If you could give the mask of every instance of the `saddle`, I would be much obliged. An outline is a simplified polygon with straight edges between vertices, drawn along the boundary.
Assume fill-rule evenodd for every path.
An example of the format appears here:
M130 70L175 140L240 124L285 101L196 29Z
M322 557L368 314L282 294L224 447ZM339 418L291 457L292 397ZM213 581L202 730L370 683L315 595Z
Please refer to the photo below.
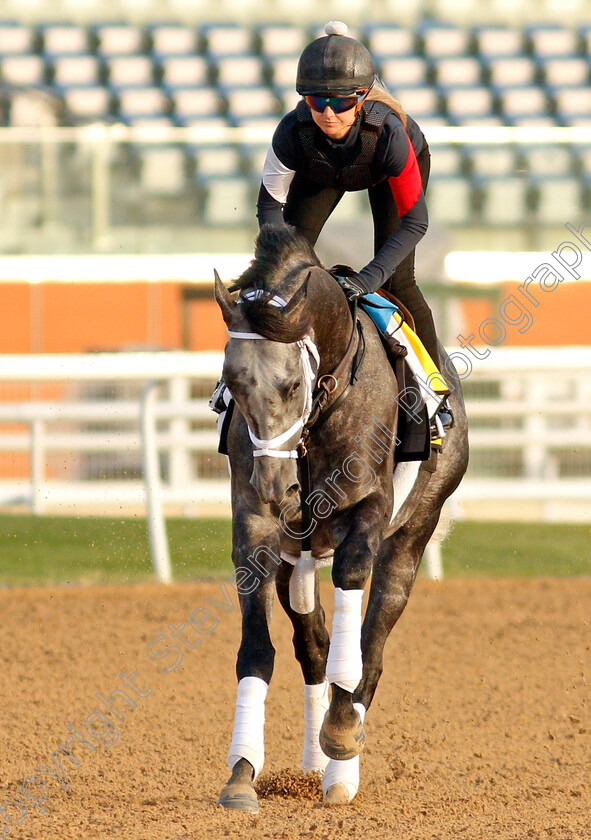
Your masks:
M388 291L380 289L377 293L366 295L358 300L358 304L371 318L378 328L386 354L397 379L399 399L397 438L398 442L395 453L396 462L430 460L433 446L435 442L433 434L433 416L449 393L447 386L416 334L414 318L406 306ZM329 270L334 274L345 275L355 272L349 266L337 265ZM409 365L409 349L413 357L413 363ZM412 395L413 399L405 403L406 395Z

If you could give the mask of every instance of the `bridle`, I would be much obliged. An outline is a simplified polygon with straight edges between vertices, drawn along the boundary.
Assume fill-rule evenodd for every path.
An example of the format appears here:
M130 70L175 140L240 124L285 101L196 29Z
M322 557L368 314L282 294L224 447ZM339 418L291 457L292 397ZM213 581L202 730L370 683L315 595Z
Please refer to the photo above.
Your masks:
M340 378L359 348L362 340L354 311L353 316L353 327L346 351L336 368L330 373L325 374L316 381L320 365L320 355L316 345L309 335L295 342L300 352L300 360L305 391L304 407L301 416L285 431L270 439L260 439L247 424L250 440L254 444L253 457L265 456L286 459L297 459L306 454L307 449L306 444L310 429L318 420L322 412L329 408L333 396L339 387ZM243 340L264 340L266 337L258 333L237 331L228 329L228 337ZM266 301L269 305L282 308L288 304L280 295L274 295ZM242 293L241 298L254 299L263 294L261 289L253 289ZM280 448L299 432L300 436L294 449L285 450ZM339 405L354 381L353 377L338 398Z
M320 361L319 353L315 344L308 335L296 342L300 351L300 356L305 392L304 408L301 417L286 431L270 439L259 439L247 424L249 436L256 448L253 449L253 457L266 456L287 459L298 459L298 448L302 440L301 434L295 449L283 450L279 448L305 427L313 405L313 386ZM252 332L239 332L228 329L228 335L232 338L247 340L266 339L263 335ZM315 371L312 362L315 362Z

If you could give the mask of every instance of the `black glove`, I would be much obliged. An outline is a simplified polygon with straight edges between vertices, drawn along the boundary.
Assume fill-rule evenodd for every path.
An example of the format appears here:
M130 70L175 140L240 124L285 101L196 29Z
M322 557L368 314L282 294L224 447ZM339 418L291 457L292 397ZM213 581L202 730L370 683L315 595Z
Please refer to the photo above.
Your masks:
M334 274L335 279L340 285L346 296L348 301L355 301L360 297L366 295L367 291L358 278L358 274L354 273L350 275L345 276Z

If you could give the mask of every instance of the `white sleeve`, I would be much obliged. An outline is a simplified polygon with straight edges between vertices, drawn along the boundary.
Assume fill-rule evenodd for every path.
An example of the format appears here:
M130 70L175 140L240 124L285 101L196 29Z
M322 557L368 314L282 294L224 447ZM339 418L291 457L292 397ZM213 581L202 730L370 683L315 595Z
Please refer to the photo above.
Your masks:
M271 145L266 157L263 168L262 182L269 194L276 200L282 204L286 202L291 183L295 174L294 170L290 169L281 163Z

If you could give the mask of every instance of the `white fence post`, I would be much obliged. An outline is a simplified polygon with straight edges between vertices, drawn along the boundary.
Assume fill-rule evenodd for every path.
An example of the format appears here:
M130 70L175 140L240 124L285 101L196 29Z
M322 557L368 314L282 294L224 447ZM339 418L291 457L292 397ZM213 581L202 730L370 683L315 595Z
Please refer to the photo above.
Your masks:
M441 542L434 540L428 543L425 549L424 555L425 571L427 577L432 580L443 580L443 567L441 551Z
M148 533L154 571L161 582L169 583L172 579L166 527L163 510L160 477L159 457L154 409L157 397L157 389L162 383L158 380L147 383L142 394L140 414L140 424L142 440L142 454L146 499Z
M31 443L30 460L31 488L31 504L32 512L37 515L43 513L44 509L43 488L45 477L45 446L44 448L45 425L44 421L40 419L34 419L30 424Z

